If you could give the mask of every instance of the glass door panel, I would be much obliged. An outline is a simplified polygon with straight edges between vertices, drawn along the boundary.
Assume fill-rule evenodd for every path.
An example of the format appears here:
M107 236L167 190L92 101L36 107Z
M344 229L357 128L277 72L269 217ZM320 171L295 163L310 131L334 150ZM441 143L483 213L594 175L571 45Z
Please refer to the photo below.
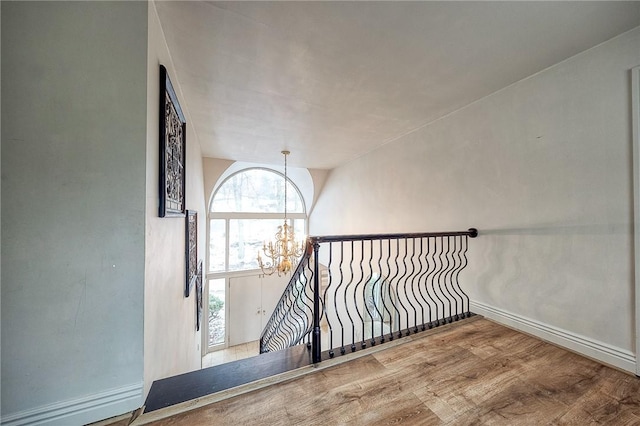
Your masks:
M225 304L226 296L225 292L226 288L226 279L223 278L219 279L213 279L209 280L208 309L208 344L209 348L225 343L226 335L226 309Z

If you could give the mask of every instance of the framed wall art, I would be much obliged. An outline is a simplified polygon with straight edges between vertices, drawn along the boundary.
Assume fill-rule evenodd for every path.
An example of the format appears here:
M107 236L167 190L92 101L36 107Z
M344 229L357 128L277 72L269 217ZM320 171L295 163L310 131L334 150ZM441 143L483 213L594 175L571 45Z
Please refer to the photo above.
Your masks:
M192 288L196 280L198 263L197 256L197 212L192 210L186 210L185 231L185 269L186 273L185 282L185 297L189 297Z
M159 109L160 115L159 120L160 150L159 161L159 188L160 192L159 213L160 217L174 216L183 217L185 213L185 176L186 154L186 121L165 67L160 64L160 96Z
M203 264L201 260L198 264L196 279L196 331L199 331L201 326L202 321L203 303Z

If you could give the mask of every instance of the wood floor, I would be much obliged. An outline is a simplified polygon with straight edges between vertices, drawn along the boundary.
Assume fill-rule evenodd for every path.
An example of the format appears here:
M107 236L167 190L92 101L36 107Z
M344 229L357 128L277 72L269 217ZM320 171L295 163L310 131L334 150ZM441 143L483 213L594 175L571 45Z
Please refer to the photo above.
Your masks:
M439 332L332 367L157 421L156 425L372 425L394 424L421 425L539 425L556 424L579 425L601 424L622 425L640 424L640 379L481 318L443 329Z

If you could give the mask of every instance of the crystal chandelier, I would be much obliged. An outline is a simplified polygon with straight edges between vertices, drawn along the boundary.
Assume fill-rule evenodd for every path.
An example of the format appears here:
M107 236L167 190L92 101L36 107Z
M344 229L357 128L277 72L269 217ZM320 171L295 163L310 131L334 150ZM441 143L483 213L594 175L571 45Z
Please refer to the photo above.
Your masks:
M284 156L284 222L282 226L278 226L275 236L275 241L265 242L262 249L258 254L257 261L264 275L273 275L276 271L279 275L289 273L297 266L298 260L304 251L304 247L303 243L296 241L294 231L293 225L288 223L287 214L287 156L291 153L285 150L281 152ZM261 251L268 260L263 261Z

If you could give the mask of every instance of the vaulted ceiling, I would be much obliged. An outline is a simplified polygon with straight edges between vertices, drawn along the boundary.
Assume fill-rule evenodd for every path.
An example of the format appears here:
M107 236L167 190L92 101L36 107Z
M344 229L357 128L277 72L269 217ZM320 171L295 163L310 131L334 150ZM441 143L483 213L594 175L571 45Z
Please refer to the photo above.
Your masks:
M251 162L281 164L281 149L290 149L289 163L293 166L329 169L338 166L399 138L481 98L633 28L640 25L640 2L397 2L267 2L156 1L156 7L176 71L176 86L182 91L186 108L205 156Z

